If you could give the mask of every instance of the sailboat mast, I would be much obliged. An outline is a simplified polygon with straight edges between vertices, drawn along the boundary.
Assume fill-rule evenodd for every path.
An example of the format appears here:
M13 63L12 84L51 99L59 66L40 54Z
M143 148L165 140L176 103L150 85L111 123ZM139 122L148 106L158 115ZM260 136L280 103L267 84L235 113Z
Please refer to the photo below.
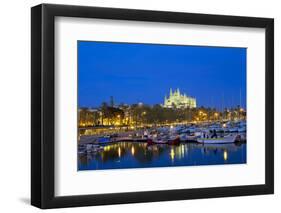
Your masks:
M224 93L222 93L222 121L224 118Z
M239 105L241 109L241 87L240 89L240 100ZM240 110L240 109L239 108L239 110Z

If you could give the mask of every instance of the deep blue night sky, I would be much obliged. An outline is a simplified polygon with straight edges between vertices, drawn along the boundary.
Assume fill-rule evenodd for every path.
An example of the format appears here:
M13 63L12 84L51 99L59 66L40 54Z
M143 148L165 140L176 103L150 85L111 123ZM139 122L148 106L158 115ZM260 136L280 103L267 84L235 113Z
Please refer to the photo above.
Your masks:
M79 107L98 107L103 102L108 102L113 95L115 103L124 103L129 104L141 102L147 104L158 104L163 103L165 94L168 95L170 88L176 89L177 88L191 96L196 97L198 106L214 107L218 108L236 106L240 104L240 90L241 92L241 103L242 107L246 108L246 48L235 48L213 47L142 44L102 42L82 41L78 41L78 97Z

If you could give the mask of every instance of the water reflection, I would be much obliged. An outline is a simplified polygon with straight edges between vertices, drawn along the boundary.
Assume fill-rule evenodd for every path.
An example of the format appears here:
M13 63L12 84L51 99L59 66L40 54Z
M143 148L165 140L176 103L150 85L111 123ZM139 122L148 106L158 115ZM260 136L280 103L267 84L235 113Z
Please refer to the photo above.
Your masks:
M132 146L131 151L132 156L134 156L135 151L134 146Z
M173 147L170 152L171 160L174 161L175 156L175 152Z
M121 147L118 147L118 156L120 159L121 155Z
M124 142L120 143L112 144L104 146L104 149L98 152L87 154L78 155L78 169L81 170L114 169L127 168L161 167L168 166L180 166L203 165L230 164L235 164L246 163L246 144L221 144L219 145L190 143L186 144L180 144L179 146L159 145L155 145L149 146L145 143L137 143Z
M223 156L225 161L227 161L228 157L228 152L225 150L224 149Z

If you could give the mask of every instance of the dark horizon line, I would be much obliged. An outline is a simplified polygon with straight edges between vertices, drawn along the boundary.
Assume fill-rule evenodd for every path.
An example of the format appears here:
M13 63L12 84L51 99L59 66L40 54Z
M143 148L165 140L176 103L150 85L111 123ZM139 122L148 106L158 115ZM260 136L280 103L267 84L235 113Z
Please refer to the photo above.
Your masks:
M128 104L124 103L114 104L113 108L115 106L126 105L130 106L133 105L137 105L141 104L147 106L153 106L158 105L162 106L163 105L162 103L158 104L160 103L153 104L149 104L141 102L137 103ZM102 106L102 103L106 103L108 105L106 106L111 106L110 103L109 103L105 101L106 102L102 102L99 106L78 106L78 108L98 108ZM199 105L196 107L194 108L202 108L200 107L207 108L212 108L219 109L222 107L209 106ZM224 109L227 108L227 109L234 108L238 106L242 107L243 108L240 104L237 104L230 107L228 105L227 107L223 107ZM245 108L246 110L246 105Z

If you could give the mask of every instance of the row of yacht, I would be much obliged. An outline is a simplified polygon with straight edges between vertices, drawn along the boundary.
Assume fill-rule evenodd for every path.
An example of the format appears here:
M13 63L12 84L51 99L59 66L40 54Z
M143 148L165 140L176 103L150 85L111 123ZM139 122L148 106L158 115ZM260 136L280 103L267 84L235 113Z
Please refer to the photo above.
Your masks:
M214 144L220 144L237 143L246 142L246 121L241 121L237 122L222 122L194 124L182 124L150 128L146 128L135 132L130 132L124 136L119 134L107 135L99 137L95 137L91 142L83 144L79 144L78 152L84 153L87 152L96 152L103 151L103 147L108 144L122 142L138 142L147 143L147 146L155 145L159 144L174 145L178 145L181 143L189 143Z
M246 142L246 121L240 121L238 122L231 122L219 123L221 122L213 123L208 123L197 125L193 124L187 125L180 125L160 127L149 132L144 131L144 136L148 137L150 144L152 139L155 143L165 143L165 142L169 144L169 140L170 141L176 140L180 142L187 142L210 143L217 144L221 143L225 143Z

